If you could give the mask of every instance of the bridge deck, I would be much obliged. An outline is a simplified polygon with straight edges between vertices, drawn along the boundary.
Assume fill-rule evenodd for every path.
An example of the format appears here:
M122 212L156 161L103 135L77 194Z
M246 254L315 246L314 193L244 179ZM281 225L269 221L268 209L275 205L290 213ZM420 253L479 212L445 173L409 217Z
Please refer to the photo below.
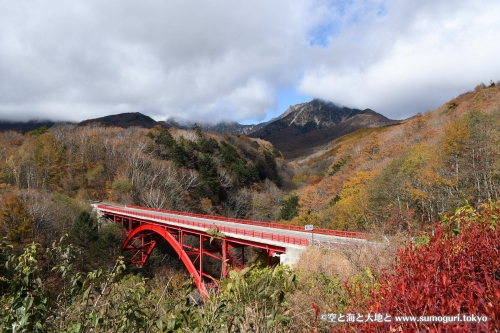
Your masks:
M216 225L219 231L223 232L226 236L235 239L249 240L256 242L277 246L288 247L304 247L310 245L312 238L316 242L321 242L345 244L350 243L364 243L367 241L360 237L361 233L336 232L347 235L352 235L356 238L322 234L296 230L287 230L285 225L279 225L272 223L232 219L239 222L231 222L228 218L212 216L206 216L195 214L155 210L141 207L123 207L106 204L99 204L96 208L102 212L120 213L125 216L137 217L143 219L147 219L157 223L172 225L179 225L185 228L201 231L205 231ZM298 229L302 227L290 226L290 228ZM320 229L320 232L326 233L325 229Z

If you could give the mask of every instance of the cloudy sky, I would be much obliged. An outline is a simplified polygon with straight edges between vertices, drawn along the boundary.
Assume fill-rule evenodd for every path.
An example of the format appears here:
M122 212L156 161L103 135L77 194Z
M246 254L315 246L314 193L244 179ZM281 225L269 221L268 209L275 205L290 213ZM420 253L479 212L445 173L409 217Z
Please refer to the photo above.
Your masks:
M496 0L357 0L335 1L307 0L198 1L186 0L73 0L0 0L0 120L18 120L41 119L76 121L124 112L140 112L159 120L170 118L215 122L223 120L253 123L277 116L293 104L320 98L351 107L372 109L394 119L401 119L436 107L481 83L500 80L500 1Z

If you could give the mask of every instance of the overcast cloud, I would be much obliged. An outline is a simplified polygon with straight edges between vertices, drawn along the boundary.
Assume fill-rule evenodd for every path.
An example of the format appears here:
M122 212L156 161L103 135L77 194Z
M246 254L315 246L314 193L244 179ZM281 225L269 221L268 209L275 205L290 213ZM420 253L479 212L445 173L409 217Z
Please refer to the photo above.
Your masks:
M43 119L76 121L124 112L141 112L161 121L171 117L196 121L244 120L269 118L269 112L282 104L280 91L296 91L297 95L321 98L351 107L373 109L391 118L400 119L434 108L481 83L500 80L500 19L500 2L496 0L471 1L427 0L322 1L306 0L256 0L249 2L224 1L106 0L66 1L0 0L0 120Z

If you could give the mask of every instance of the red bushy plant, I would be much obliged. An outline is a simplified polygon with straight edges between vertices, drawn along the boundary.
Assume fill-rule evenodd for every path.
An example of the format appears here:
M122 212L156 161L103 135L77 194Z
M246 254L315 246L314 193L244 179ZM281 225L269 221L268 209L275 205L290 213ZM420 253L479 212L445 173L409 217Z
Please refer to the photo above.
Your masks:
M411 243L399 252L392 272L383 274L380 280L380 288L372 291L370 299L366 300L353 294L361 293L351 293L354 305L349 313L374 314L390 314L392 320L384 323L370 322L350 323L335 327L333 332L500 332L500 235L497 221L500 216L500 208L496 205L483 205L480 210L463 209L452 218L447 217L444 224L438 224L432 236L425 237L425 244ZM419 322L419 316L458 316L468 315L487 316L488 322ZM396 322L395 316L417 316L414 322Z

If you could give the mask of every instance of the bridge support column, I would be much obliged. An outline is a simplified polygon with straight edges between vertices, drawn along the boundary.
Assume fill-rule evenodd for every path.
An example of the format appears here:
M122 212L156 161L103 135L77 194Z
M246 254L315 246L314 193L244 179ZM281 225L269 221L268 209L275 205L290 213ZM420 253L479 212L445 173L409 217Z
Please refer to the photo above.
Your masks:
M225 278L227 275L227 254L228 246L227 241L223 239L222 242L222 278Z
M199 272L201 279L203 275L203 235L200 235L199 242Z
M280 255L280 264L282 264L292 266L299 260L301 253L307 248L303 247L295 247L289 246L291 247L286 247L286 253Z
M245 262L245 248L243 245L241 248L241 256L242 260L241 261L243 264L244 266Z

